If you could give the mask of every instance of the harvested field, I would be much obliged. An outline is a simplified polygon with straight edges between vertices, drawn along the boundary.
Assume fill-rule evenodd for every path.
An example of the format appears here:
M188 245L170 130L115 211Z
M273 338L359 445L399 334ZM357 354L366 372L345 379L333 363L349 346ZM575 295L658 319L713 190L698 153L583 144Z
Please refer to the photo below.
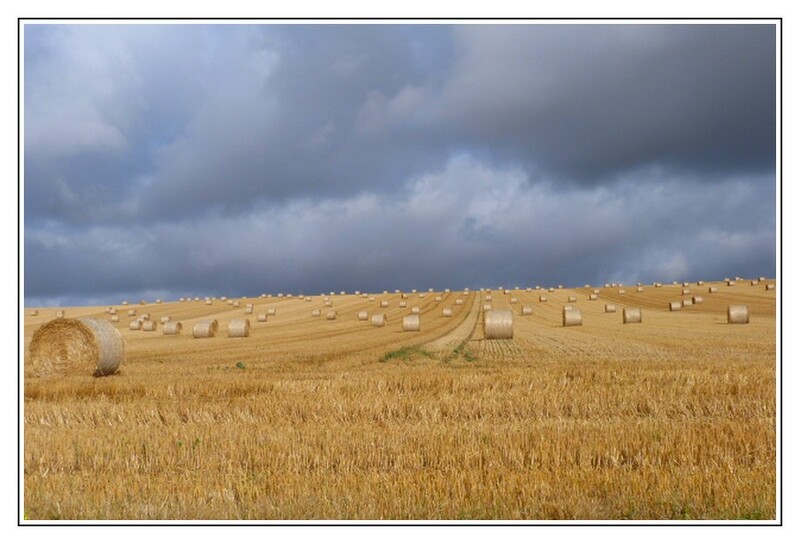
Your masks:
M361 295L330 295L338 319L312 318L313 305L301 297L269 298L276 315L252 326L248 337L232 339L225 334L199 340L190 333L196 322L216 318L222 331L243 312L231 305L192 300L144 304L140 310L157 322L167 314L190 334L164 335L129 330L128 321L113 323L125 340L125 359L116 374L98 379L88 373L40 377L31 369L27 350L34 332L55 315L55 308L24 308L24 509L28 520L313 519L775 519L776 509L776 292L745 280L727 288L724 282L705 282L720 290L703 294L703 302L669 313L668 302L681 299L681 284L637 291L634 285L600 288L596 302L588 299L594 288L562 288L548 293L549 302L539 302L540 292L522 289L494 291L492 308L515 311L513 340L484 339L482 294L442 291L414 301L424 325L419 332L402 333L401 293L383 294L386 325L380 328L358 318L359 311L376 312L380 304ZM646 319L634 326L623 326L621 313L605 314L604 304L640 308ZM108 320L107 306L63 308L70 318L91 317ZM563 328L561 310L572 296L583 326ZM749 324L727 325L729 304L749 307ZM261 314L268 312L265 298L234 297ZM533 315L519 316L522 305L532 306ZM452 308L452 318L441 315L444 307Z

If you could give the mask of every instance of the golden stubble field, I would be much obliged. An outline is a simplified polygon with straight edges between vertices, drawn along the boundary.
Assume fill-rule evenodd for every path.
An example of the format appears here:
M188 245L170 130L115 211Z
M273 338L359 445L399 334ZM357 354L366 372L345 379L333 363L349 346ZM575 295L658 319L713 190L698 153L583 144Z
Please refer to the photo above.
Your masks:
M647 286L639 293L634 286L601 288L597 301L587 300L592 289L431 293L388 294L331 296L332 307L324 307L323 298L237 298L239 309L220 300L119 305L119 328L126 341L126 359L115 376L94 378L88 373L37 378L27 364L27 347L36 328L55 317L55 308L25 309L24 448L24 515L29 520L430 519L774 519L776 515L776 291L746 281L729 288L719 281L688 287L703 303L669 313L668 302L685 299L679 285ZM492 307L514 311L514 340L485 340L482 332L483 305L490 294ZM128 308L183 322L181 336L128 330ZM210 315L221 322L216 338L192 339L192 323ZM561 309L571 295L584 316L581 327L561 327ZM241 317L251 318L250 338L227 338L226 322ZM727 325L727 305L749 304L750 324ZM420 307L421 332L401 332L401 320L415 306ZM387 313L388 324L380 329L356 318L359 310ZM66 317L109 317L105 307L66 308ZM623 307L642 307L643 323L622 325ZM269 307L277 311L265 324L255 319ZM521 305L533 305L533 316L520 316ZM338 320L325 320L325 309L338 311ZM616 313L603 313L606 302L617 305ZM452 307L453 317L442 317L443 307ZM247 303L255 305L253 315L244 315ZM322 309L322 317L311 317L312 309Z

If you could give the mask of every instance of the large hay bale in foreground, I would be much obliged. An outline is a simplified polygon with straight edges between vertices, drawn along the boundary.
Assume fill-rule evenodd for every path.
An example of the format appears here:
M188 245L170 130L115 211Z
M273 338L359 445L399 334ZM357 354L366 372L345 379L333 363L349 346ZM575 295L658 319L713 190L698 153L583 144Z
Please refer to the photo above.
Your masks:
M163 335L179 335L182 330L182 326L181 322L177 321L171 321L164 324L162 331Z
M509 339L513 338L513 315L511 310L492 310L485 313L484 324L484 333L486 339Z
M420 316L416 314L403 316L402 327L403 332L411 332L420 331Z
M642 313L640 308L623 308L623 324L636 323L642 323Z
M729 305L727 310L728 324L749 324L749 309L748 305Z
M235 319L231 319L228 323L228 337L248 337L250 334L250 320L247 318L237 318Z
M218 330L218 321L214 319L212 320L201 320L194 324L192 332L194 338L210 338L215 336Z
M582 326L582 317L580 309L574 308L570 309L562 309L562 323L564 327L573 326Z
M30 362L35 374L41 376L92 373L96 376L110 375L116 372L124 357L124 341L119 331L107 321L93 318L64 319L60 318L46 323L34 332L29 348Z

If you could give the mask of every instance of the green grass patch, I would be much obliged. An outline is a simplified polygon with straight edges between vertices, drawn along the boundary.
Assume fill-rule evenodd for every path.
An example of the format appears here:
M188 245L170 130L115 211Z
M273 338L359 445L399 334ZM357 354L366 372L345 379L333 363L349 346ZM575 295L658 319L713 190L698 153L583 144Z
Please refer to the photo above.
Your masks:
M381 362L387 362L393 360L397 360L408 361L419 356L422 356L428 358L434 358L433 354L418 347L412 346L407 346L391 351L384 354L379 360Z

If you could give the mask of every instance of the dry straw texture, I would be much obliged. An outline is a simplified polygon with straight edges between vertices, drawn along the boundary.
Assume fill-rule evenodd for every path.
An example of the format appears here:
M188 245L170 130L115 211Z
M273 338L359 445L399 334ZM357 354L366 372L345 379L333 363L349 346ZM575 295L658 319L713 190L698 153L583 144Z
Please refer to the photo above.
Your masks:
M486 339L509 339L513 338L513 315L511 310L493 310L485 313L484 324L484 333Z
M371 324L374 326L378 327L382 327L384 326L386 322L386 318L385 314L379 313L380 314L376 314L372 315L371 320Z
M564 327L574 326L578 326L582 325L582 317L580 309L572 308L574 309L562 309L562 323Z
M636 323L642 323L642 313L640 308L623 308L623 324Z
M403 317L402 326L402 330L405 332L412 332L420 330L420 315L409 315Z
M672 311L678 311L682 308L682 303L679 301L674 301L669 303L669 310Z
M215 336L218 330L218 321L214 319L212 320L201 320L194 324L192 331L194 338L210 338Z
M143 321L142 326L142 330L148 332L153 332L157 330L157 322L148 320L147 321Z
M77 319L56 319L45 324L33 334L29 349L31 366L35 374L40 376L78 374L110 375L116 372L124 357L124 343L120 332L107 321L93 318L81 318Z
M746 305L729 305L727 310L728 324L745 324L749 323L749 307Z
M531 315L533 314L533 310L532 306L527 305L523 305L521 309L521 315L525 316L526 315Z
M179 335L182 330L182 326L181 322L177 321L170 321L164 325L163 330L163 335Z
M605 304L605 313L615 313L616 311L616 306L613 304Z
M246 318L238 318L236 319L231 319L228 324L228 337L248 337L250 334L250 320Z

